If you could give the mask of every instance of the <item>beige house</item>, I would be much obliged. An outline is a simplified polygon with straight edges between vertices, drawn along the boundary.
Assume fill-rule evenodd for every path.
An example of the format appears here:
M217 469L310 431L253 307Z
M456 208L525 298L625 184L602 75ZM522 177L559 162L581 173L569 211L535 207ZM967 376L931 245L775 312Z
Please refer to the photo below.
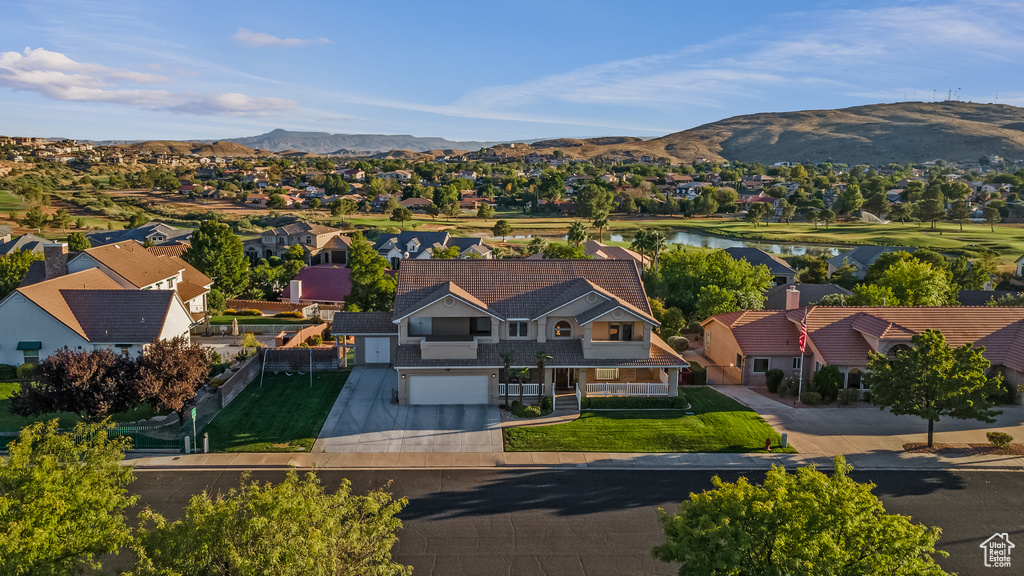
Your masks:
M635 262L626 260L406 260L399 275L392 323L398 330L385 335L378 317L373 334L366 333L360 315L336 315L332 334L339 338L351 336L363 341L364 351L357 353L357 362L393 365L399 375L398 397L401 404L500 404L506 385L501 377L505 354L510 354L514 384L509 394L517 396L521 385L526 396L553 395L557 389L578 391L579 396L598 395L676 396L679 370L688 364L652 331L659 323L653 318ZM543 371L537 367L540 357L546 357Z
M320 225L298 222L263 232L258 238L243 242L243 250L250 261L255 262L262 258L281 257L294 245L300 245L306 255L308 265L327 264L346 265L351 241L341 230Z

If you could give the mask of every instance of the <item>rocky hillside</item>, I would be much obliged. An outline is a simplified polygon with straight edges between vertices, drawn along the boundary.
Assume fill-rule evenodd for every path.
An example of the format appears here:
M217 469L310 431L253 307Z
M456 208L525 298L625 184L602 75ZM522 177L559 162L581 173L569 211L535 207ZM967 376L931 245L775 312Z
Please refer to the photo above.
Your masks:
M1024 159L1024 108L1003 105L957 102L905 103L868 105L843 109L756 114L733 117L647 141L625 139L554 140L534 143L532 150L547 152L559 149L571 157L637 157L645 155L687 162L702 159L720 161L724 159L752 162L805 161L829 161L872 164L919 162L940 159L951 161L977 161L981 156L998 155L1011 160Z
M183 155L194 153L203 156L250 156L259 155L259 151L243 145L228 141L220 141L208 143L173 141L148 141L114 146L118 148L131 149L142 151L148 151L156 154Z

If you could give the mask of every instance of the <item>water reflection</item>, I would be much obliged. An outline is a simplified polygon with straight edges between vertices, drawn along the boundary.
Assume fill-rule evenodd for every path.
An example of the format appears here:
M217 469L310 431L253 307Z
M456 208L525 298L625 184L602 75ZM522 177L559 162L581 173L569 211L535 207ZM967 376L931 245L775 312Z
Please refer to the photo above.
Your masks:
M766 252L784 255L803 255L807 254L816 255L833 256L850 249L845 247L811 244L774 243L769 241L746 240L718 237L700 232L688 231L667 232L667 241L669 245L679 244L687 246L721 249L736 247L751 247L760 249ZM606 234L606 238L615 242L631 242L634 235L619 233ZM511 240L530 240L535 236L519 234L506 237ZM545 238L566 240L567 236L541 236Z

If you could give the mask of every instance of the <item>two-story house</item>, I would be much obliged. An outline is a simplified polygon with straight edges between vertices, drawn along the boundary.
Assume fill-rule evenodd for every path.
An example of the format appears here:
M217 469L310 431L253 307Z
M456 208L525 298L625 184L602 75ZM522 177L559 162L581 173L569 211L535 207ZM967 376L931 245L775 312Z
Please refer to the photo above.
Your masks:
M149 242L155 245L164 245L190 242L191 235L194 230L174 227L159 221L153 221L132 229L116 230L100 230L89 232L85 234L92 247L133 240L142 243Z
M553 395L556 389L577 388L581 394L677 396L678 371L688 364L653 332L658 325L652 314L636 264L626 260L408 260L399 275L395 304L389 327L379 313L336 315L332 334L339 338L355 337L356 363L391 364L399 375L398 397L401 404L498 404L501 400L504 384L500 376L508 354L513 374L527 394ZM537 368L543 358L544 369Z
M299 222L265 231L256 239L248 240L243 243L243 249L246 255L253 263L262 258L281 257L294 245L300 245L306 254L308 265L326 264L347 265L348 252L351 245L351 239L343 234L341 230L321 225Z
M460 253L459 258L489 259L493 257L491 249L480 238L454 237L446 232L427 232L405 231L398 234L381 234L373 245L380 255L386 258L392 269L399 269L404 259L431 259L434 250L458 246Z

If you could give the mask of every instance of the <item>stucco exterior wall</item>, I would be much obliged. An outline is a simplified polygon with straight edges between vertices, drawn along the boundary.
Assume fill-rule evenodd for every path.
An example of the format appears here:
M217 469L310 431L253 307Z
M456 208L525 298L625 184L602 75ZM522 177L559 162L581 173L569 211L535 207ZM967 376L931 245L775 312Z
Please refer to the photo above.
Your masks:
M77 351L93 349L92 344L16 291L0 303L0 343L0 363L18 365L24 362L23 352L16 349L20 341L39 341L43 345L39 352L39 358L43 359L64 347Z

